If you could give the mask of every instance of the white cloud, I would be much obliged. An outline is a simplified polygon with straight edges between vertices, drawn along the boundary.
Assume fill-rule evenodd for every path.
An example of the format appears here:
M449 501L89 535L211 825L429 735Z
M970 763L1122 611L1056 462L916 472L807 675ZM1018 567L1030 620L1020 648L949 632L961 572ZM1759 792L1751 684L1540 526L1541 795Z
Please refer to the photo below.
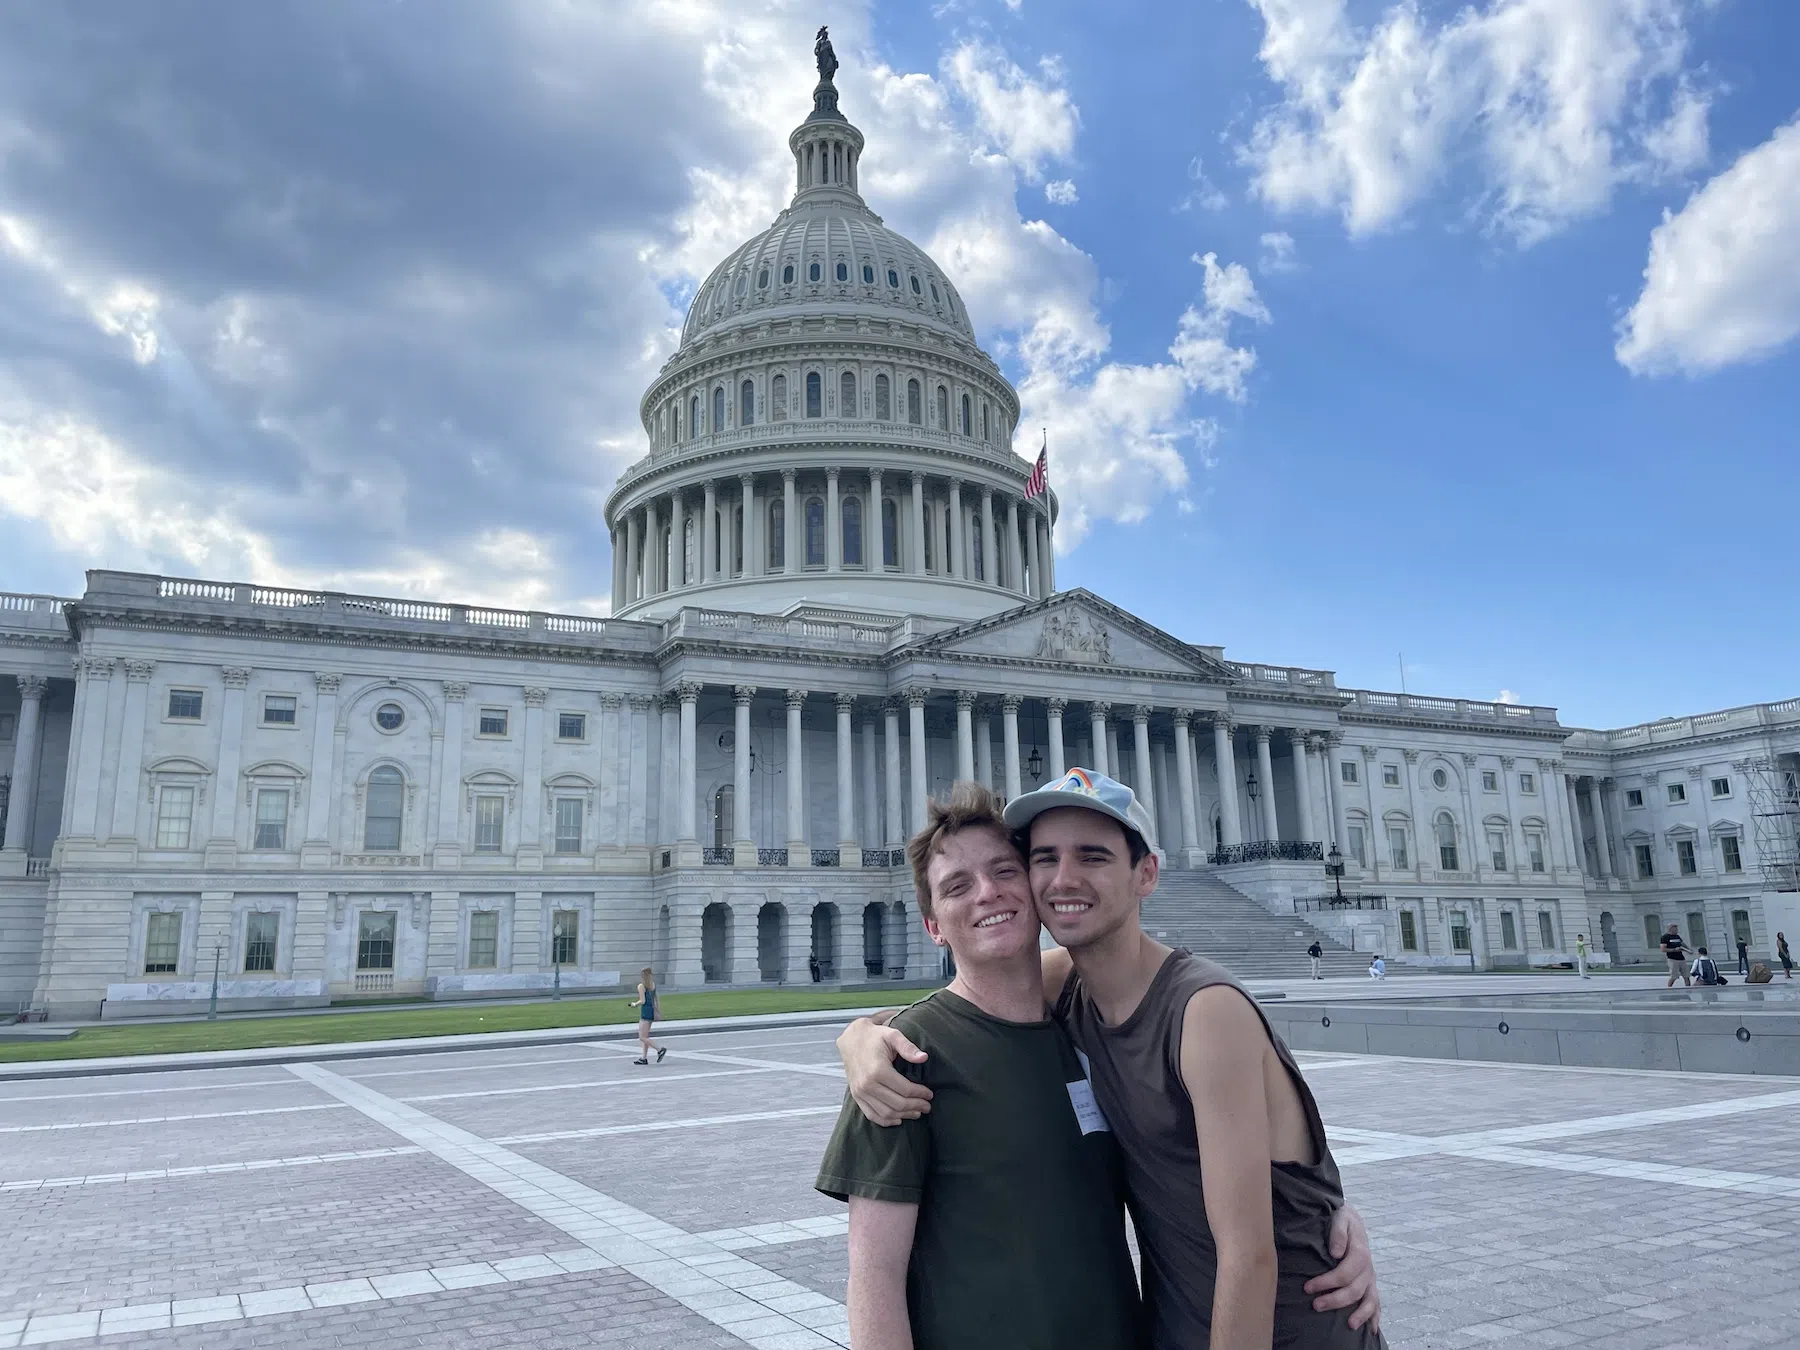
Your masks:
M1259 270L1269 274L1284 273L1296 270L1298 265L1295 260L1295 242L1290 234L1283 232L1270 232L1261 234L1259 241L1261 252L1259 260Z
M1076 184L1070 179L1048 181L1045 186L1045 198L1053 205L1067 206L1076 204L1079 200Z
M1799 115L1698 190L1678 213L1666 215L1652 234L1642 293L1622 322L1615 351L1619 361L1635 373L1650 374L1676 370L1697 374L1770 353L1800 334L1800 267L1795 248L1800 236L1800 119Z
M1176 207L1177 211L1201 210L1212 213L1223 211L1229 203L1226 196L1206 174L1202 158L1197 156L1190 160L1187 171L1188 177L1193 186Z
M1010 60L1004 50L992 44L968 40L945 55L940 66L947 81L974 107L976 132L1000 149L1028 179L1036 180L1045 159L1067 159L1073 151L1080 115L1067 90L1061 87L1061 69L1052 57L1040 62L1041 81L1032 77Z
M1415 0L1395 4L1368 30L1352 26L1345 0L1249 0L1266 22L1260 56L1267 73L1282 89L1283 102L1259 122L1240 156L1253 172L1255 192L1274 207L1338 209L1351 232L1361 234L1391 226L1468 162L1475 170L1472 212L1486 226L1527 246L1604 207L1618 184L1684 175L1705 162L1708 100L1685 73L1688 13L1709 0L1485 0L1439 22L1425 17Z
M1493 701L1500 704L1509 705L1523 705L1523 700L1519 695L1509 689L1502 689Z

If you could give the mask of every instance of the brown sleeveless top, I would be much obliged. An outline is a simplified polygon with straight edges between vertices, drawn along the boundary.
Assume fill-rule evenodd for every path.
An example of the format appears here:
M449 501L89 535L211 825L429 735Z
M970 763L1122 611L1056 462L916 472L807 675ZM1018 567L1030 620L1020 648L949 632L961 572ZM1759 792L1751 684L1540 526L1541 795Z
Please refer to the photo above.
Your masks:
M1157 1350L1204 1350L1208 1343L1217 1269L1216 1246L1206 1218L1194 1114L1179 1065L1184 1012L1193 994L1216 984L1236 987L1255 1008L1255 1000L1222 965L1178 949L1165 960L1136 1011L1121 1026L1107 1027L1073 971L1059 996L1056 1013L1087 1058L1095 1096L1122 1147L1132 1216L1140 1238L1143 1286ZM1272 1208L1279 1265L1273 1346L1310 1350L1377 1350L1386 1343L1367 1327L1351 1330L1348 1310L1314 1313L1303 1284L1336 1265L1327 1248L1332 1213L1344 1203L1341 1183L1316 1103L1293 1057L1258 1007L1259 1016L1302 1101L1317 1163L1274 1162L1271 1169Z

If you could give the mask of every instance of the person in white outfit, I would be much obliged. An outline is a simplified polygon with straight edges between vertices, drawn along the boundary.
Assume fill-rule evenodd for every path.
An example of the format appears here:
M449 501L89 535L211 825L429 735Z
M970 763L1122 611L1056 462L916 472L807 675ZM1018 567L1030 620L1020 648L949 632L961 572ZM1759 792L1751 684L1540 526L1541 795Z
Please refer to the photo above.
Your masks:
M1584 934L1578 934L1576 944L1576 960L1579 976L1582 980L1591 978L1588 971L1588 945Z
M1372 957L1368 970L1369 978L1377 980L1385 980L1385 966L1384 959L1379 953Z

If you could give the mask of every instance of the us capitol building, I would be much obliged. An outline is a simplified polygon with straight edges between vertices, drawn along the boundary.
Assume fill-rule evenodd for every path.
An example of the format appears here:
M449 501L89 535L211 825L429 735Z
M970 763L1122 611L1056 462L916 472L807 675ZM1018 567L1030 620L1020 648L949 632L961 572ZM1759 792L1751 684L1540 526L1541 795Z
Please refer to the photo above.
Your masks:
M728 256L697 290L677 349L640 404L648 450L610 493L612 618L573 616L95 570L79 599L0 594L0 1009L33 1004L57 1016L129 1016L202 1007L218 964L222 1007L297 1006L353 997L611 989L650 964L668 986L934 977L940 960L920 930L901 847L929 794L976 776L1010 797L1078 763L1121 776L1153 805L1168 866L1149 926L1175 939L1251 931L1255 953L1297 974L1309 935L1398 963L1460 968L1568 962L1578 932L1615 961L1647 958L1666 922L1726 953L1740 936L1765 958L1780 926L1800 940L1794 876L1800 698L1603 732L1561 725L1554 709L1339 688L1330 672L1245 660L1166 634L1086 591L1056 588L1055 493L1029 491L1032 466L1014 453L1019 397L984 350L951 277L868 208L858 190L864 136L840 113L824 43L812 114L791 134L795 195L773 225ZM1357 907L1329 905L1324 861L1335 846Z

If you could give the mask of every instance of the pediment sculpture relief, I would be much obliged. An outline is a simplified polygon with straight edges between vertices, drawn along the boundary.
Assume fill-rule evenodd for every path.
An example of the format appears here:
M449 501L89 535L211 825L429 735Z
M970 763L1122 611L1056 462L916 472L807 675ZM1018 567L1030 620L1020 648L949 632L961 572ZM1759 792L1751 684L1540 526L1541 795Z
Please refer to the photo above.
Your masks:
M1101 623L1078 612L1067 615L1053 614L1046 617L1035 654L1042 658L1080 664L1113 665L1109 630Z

